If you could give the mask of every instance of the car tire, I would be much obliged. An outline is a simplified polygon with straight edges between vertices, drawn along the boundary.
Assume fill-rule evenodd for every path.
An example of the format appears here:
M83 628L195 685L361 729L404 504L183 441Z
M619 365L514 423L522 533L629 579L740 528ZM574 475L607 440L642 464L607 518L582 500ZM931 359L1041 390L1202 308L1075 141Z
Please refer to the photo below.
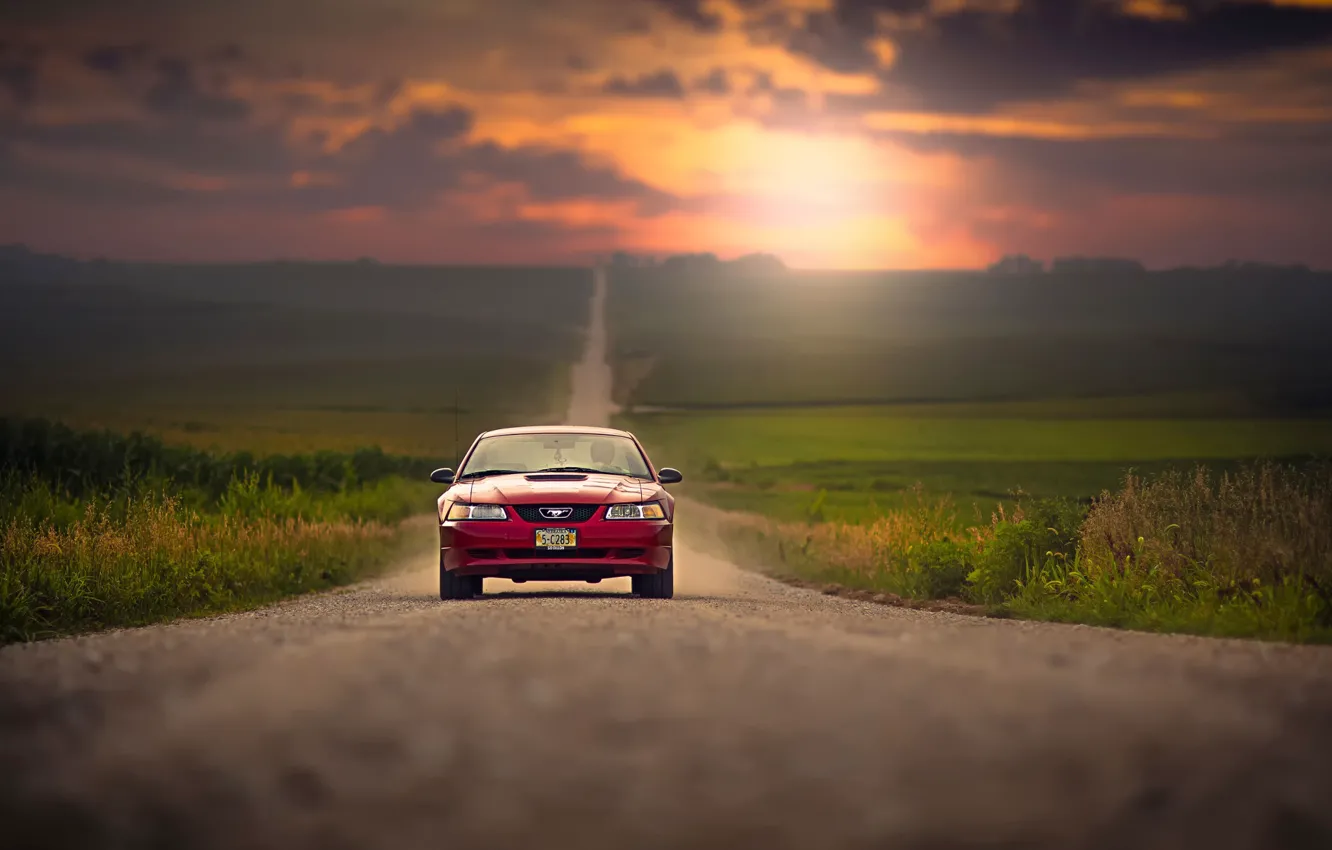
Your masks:
M673 597L673 553L665 569L650 575L632 576L631 581L633 591L643 598L664 599L669 599Z
M483 579L475 576L462 576L448 570L441 563L440 570L439 593L441 600L462 600L472 598L479 590Z

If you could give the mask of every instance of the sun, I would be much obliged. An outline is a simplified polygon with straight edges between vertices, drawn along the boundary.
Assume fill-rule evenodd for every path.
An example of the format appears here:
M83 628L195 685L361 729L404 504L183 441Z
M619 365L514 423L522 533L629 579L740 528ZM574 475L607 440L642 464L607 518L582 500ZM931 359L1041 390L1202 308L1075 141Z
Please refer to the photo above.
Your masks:
M781 226L803 226L817 228L835 221L864 214L871 209L881 168L874 151L861 140L844 136L822 136L790 132L766 132L736 140L726 159L731 165L729 189L751 200L750 220Z

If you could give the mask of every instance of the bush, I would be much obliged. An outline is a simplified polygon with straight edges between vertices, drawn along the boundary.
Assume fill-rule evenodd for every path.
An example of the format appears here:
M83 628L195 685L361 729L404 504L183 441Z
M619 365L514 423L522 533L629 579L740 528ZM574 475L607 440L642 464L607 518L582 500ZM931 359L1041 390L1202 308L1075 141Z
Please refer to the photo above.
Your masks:
M905 579L901 586L905 595L927 599L940 599L961 596L976 561L976 546L948 540L940 540L911 547L903 556L903 571Z
M742 532L750 552L771 564L775 547L776 569L802 577L929 600L957 596L997 609L1036 618L1145 629L1295 640L1332 640L1332 464L1322 463L1298 469L1264 462L1215 477L1206 469L1167 473L1148 481L1130 473L1119 491L1104 494L1088 508L1069 500L1025 501L1008 515L1000 508L989 526L972 528L959 539L957 517L948 498L927 498L917 486L903 507L864 525L780 523L755 518Z
M1041 500L1025 505L1020 505L1011 518L999 515L992 524L992 535L984 544L975 570L969 574L967 595L973 602L997 604L1014 595L1029 578L1052 563L1065 563L1076 556L1079 531L1085 515L1082 507L1072 500Z

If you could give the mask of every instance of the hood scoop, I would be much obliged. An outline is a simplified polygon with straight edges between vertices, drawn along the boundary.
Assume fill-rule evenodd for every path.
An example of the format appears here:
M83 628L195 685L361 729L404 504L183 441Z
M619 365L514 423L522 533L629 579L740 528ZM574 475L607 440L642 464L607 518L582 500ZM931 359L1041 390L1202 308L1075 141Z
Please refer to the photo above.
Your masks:
M588 479L587 473L533 473L524 476L527 481L583 481Z

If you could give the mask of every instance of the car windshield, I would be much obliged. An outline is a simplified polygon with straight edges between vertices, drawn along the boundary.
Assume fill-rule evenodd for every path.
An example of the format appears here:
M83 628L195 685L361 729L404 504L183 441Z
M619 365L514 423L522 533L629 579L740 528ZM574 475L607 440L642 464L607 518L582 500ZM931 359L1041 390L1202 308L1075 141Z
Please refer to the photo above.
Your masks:
M570 433L495 435L482 438L457 477L476 476L489 471L510 472L563 471L615 474L647 479L652 477L645 459L634 441L626 437L613 435Z

